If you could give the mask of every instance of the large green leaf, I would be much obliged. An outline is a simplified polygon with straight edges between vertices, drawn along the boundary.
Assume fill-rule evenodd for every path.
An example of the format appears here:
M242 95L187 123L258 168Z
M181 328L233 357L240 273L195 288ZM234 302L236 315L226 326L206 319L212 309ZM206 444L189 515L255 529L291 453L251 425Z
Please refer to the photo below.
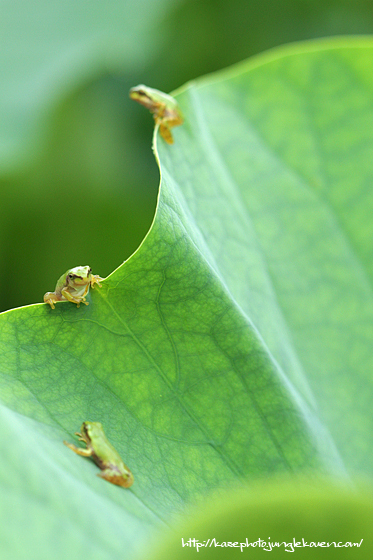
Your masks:
M1 526L14 558L25 558L43 540L38 558L63 558L88 552L91 558L111 558L128 546L128 556L135 554L139 541L189 502L214 488L280 472L288 476L304 471L311 477L320 472L336 476L372 469L370 412L372 311L371 266L373 197L370 191L373 111L371 106L373 49L371 41L347 41L294 47L259 58L185 88L178 96L186 122L175 131L175 145L168 146L157 140L162 178L157 212L151 229L137 252L92 292L88 308L61 302L54 311L41 304L2 313L0 323L2 421L0 427L5 459L0 466L0 476L6 508ZM135 482L129 491L117 488L93 476L98 468L62 446L62 439L70 439L84 420L102 421L109 438L134 472ZM26 517L22 531L27 547L8 531L8 511L13 511L15 533Z
M372 281L373 277L373 189L373 109L371 101L373 81L368 68L373 54L370 40L337 41L312 47L291 47L285 56L259 57L251 62L249 71L243 66L232 68L228 80L209 79L195 87L188 87L180 97L184 110L195 117L176 133L181 150L160 150L161 167L165 184L172 186L185 201L193 217L188 214L188 225L198 247L244 316L252 321L275 363L280 376L283 372L289 386L305 399L331 434L346 465L373 473L371 404L373 319Z

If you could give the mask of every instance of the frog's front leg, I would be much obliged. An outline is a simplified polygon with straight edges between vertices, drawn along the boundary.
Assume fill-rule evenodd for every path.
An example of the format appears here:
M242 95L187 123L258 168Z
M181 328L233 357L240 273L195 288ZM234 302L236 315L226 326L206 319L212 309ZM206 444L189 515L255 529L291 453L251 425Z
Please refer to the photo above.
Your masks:
M100 283L100 281L104 280L104 278L103 278L98 275L91 275L90 285L93 289L96 283L100 288L102 287Z
M63 443L77 454L86 457L88 457L92 456L92 449L86 448L88 449L80 448L82 447L77 447L73 444L66 442L68 441L63 441Z
M80 296L75 297L71 295L68 289L63 288L61 291L62 296L69 301L73 303L76 303L78 308L80 305L80 303L84 303L85 305L89 305L89 303L85 301L85 296L87 295L89 287L88 283L83 294Z

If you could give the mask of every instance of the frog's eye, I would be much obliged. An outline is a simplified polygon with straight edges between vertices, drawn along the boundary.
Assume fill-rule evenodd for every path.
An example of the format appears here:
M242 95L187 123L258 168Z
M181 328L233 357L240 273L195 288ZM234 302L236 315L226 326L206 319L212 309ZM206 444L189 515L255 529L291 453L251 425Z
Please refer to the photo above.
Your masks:
M71 280L72 279L74 278L74 275L71 273L69 273L68 276Z
M90 268L89 267L88 274L91 274L92 273L92 269Z

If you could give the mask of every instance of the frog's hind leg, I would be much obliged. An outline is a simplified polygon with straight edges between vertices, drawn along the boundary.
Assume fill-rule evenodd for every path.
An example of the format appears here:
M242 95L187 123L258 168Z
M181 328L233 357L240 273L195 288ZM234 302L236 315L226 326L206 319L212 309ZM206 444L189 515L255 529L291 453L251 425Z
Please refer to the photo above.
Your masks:
M160 123L160 133L163 139L169 144L173 144L174 142L173 137L169 128L169 126L162 123Z
M96 475L104 479L113 484L124 487L129 487L132 483L132 479L130 483L129 480L129 476L128 479L121 474L122 473L117 473L111 469L105 469L100 472Z
M55 293L51 292L47 292L44 296L44 302L49 304L53 310L54 308L55 310L55 306L54 304L59 300Z

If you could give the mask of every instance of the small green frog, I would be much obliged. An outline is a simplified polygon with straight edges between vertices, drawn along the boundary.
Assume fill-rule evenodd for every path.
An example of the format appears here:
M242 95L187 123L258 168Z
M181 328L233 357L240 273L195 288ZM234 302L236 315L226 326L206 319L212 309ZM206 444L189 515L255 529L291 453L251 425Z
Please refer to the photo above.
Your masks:
M128 488L133 484L134 480L133 474L124 463L116 450L109 442L106 437L101 423L97 422L83 422L81 429L81 433L75 432L81 442L86 443L87 449L78 447L65 441L63 443L79 455L92 458L102 471L97 475L114 484Z
M69 301L77 304L77 308L82 303L89 305L85 298L90 288L96 284L101 287L100 281L104 279L97 275L92 275L92 269L88 266L78 266L67 271L58 279L55 290L54 292L47 292L44 296L44 302L50 304L51 308L55 308L55 302L68 300Z
M155 89L143 85L139 85L130 89L130 98L136 101L147 108L154 116L155 123L160 125L160 134L168 144L173 144L174 141L170 129L175 126L181 125L184 121L177 102L173 97Z

